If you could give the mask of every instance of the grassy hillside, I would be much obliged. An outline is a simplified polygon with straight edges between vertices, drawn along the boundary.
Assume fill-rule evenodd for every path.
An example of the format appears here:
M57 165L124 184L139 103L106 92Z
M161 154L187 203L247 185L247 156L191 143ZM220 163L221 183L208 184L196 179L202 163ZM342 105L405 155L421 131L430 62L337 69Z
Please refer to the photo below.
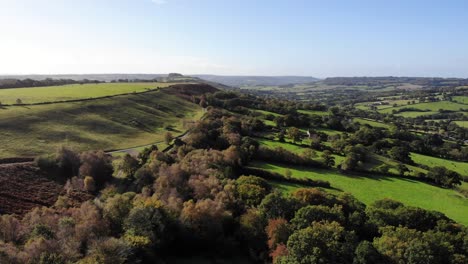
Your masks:
M393 109L394 110L398 110L404 108L412 108L419 109L423 111L435 111L433 112L439 111L439 109L454 111L458 111L461 109L468 108L466 105L454 102L444 101L438 101L436 102L432 102L415 104L411 105L406 105L395 107L387 108L380 110L379 111L383 113L391 113Z
M50 102L91 98L101 97L122 94L137 92L141 92L152 89L166 87L175 84L173 83L101 83L97 84L79 84L59 86L38 87L28 88L0 89L0 101L4 104L15 104L17 99L21 99L22 103L27 104L46 102Z
M285 143L271 140L263 139L256 139L260 144L261 146L265 146L271 148L281 147L289 151L293 152L297 154L302 154L305 150L306 148L293 144L289 143ZM332 156L334 156L336 165L340 164L344 159L344 157L337 155L333 154ZM316 150L314 150L317 156L313 159L318 160L320 160L323 153L323 152Z
M411 153L411 157L414 162L431 167L437 166L441 166L451 170L455 171L464 176L468 176L468 163L464 162L448 160L440 158L429 156L419 154L415 153Z
M317 115L324 116L329 114L328 112L324 111L308 110L298 110L299 113L307 114L312 115Z
M165 132L170 129L174 133L184 131L183 121L201 118L202 112L200 107L177 96L169 93L170 89L159 91L154 91L143 94L126 95L89 101L60 103L44 105L26 106L11 106L0 109L0 157L21 156L28 156L53 152L59 145L69 145L79 150L94 149L118 149L144 145L162 140Z
M362 124L367 124L374 127L388 128L391 126L385 123L379 122L362 118L354 118L353 121Z
M464 198L454 190L441 188L424 183L403 178L376 176L371 177L351 176L344 175L332 170L322 170L303 167L288 166L256 162L253 166L275 172L284 173L287 169L291 172L293 177L325 180L331 183L331 186L344 192L348 192L352 194L364 203L369 204L377 200L385 198L391 198L402 202L408 205L415 206L431 210L436 210L461 223L468 224L468 200ZM284 191L291 191L300 186L289 185L273 184Z
M464 128L468 128L468 121L452 121L455 123L459 126Z

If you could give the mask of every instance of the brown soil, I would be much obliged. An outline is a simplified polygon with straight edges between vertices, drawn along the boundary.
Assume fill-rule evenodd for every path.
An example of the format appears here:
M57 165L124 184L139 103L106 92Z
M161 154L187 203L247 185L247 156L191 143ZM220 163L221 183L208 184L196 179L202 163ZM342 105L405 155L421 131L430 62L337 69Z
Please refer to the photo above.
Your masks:
M56 202L57 198L62 191L63 186L56 182L48 178L31 162L23 162L25 163L2 164L0 166L0 214L15 214L22 215L34 208L40 206L51 206Z

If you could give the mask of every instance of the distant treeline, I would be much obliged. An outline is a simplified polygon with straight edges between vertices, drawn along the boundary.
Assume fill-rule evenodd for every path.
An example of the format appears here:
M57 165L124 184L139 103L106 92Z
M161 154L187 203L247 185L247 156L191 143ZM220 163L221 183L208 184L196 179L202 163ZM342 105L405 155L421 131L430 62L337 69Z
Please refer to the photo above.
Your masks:
M420 85L426 87L451 87L464 86L468 85L468 79L456 78L435 78L413 77L394 77L391 76L387 77L338 77L326 78L324 81L325 84L332 85L345 85L349 86L356 85L371 86L392 85L396 85L408 83L416 85Z
M49 78L42 80L34 80L29 78L24 80L16 79L0 79L0 89L11 88L35 87L53 86L57 86L71 84L81 84L96 83L100 83L100 81L94 80L82 79L84 80L62 79L53 79Z
M125 83L136 82L143 83L158 82L158 79L156 78L152 79L118 79L110 81L112 83Z

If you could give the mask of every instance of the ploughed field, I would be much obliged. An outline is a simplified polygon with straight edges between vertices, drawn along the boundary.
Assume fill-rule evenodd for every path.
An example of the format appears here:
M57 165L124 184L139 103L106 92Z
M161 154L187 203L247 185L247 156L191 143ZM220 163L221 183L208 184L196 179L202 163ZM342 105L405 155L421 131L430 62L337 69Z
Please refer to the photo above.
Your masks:
M21 215L36 207L53 205L56 201L63 188L59 183L49 179L31 162L24 162L26 163L0 164L0 214L17 214Z

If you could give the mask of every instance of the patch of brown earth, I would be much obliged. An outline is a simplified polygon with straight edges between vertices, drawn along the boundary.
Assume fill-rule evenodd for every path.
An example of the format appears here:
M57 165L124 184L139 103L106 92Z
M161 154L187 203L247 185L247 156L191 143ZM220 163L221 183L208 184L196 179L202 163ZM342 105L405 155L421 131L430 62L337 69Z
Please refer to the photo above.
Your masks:
M32 162L23 162L25 163L2 164L0 166L0 214L15 214L22 215L34 208L40 206L51 206L56 202L57 198L63 189L63 186L56 182L48 178Z

